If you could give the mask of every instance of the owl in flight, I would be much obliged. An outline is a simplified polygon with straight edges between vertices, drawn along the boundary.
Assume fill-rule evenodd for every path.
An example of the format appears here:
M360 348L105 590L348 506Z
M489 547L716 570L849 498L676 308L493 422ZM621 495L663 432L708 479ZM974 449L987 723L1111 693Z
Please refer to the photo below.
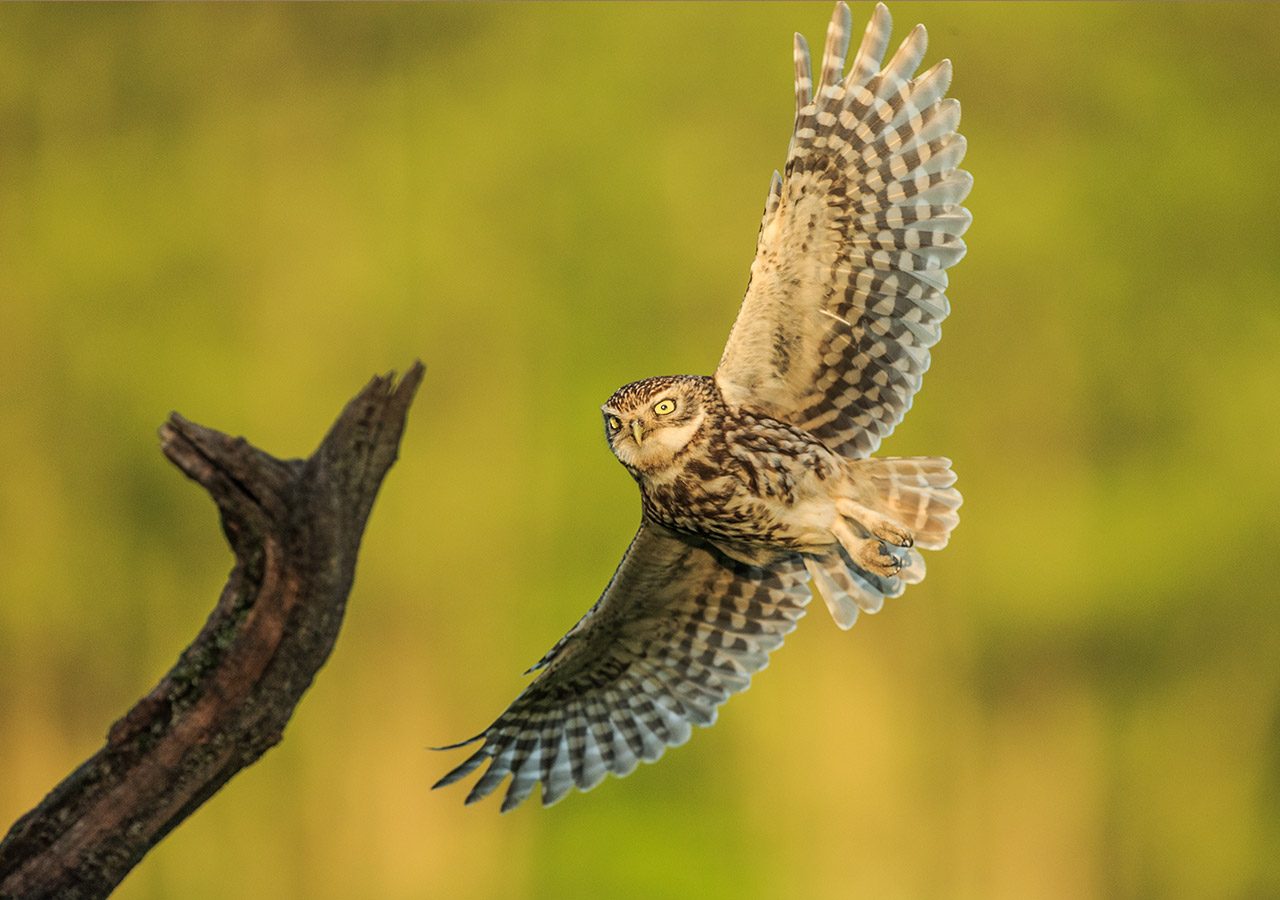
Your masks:
M454 783L489 762L465 802L483 799L511 776L501 810L514 809L540 784L543 805L555 803L573 787L588 791L611 772L621 777L689 738L692 725L712 725L721 702L745 688L805 612L812 581L839 627L846 629L926 574L921 550L941 550L957 523L961 499L947 458L869 457L910 408L948 310L946 269L964 256L971 175L957 168L965 152L958 101L944 98L952 73L947 59L915 76L926 49L926 31L918 24L883 67L891 29L890 12L878 4L846 76L852 17L841 1L830 22L817 85L813 85L807 42L795 35L796 119L783 174L773 173L744 301L714 376L658 376L623 386L602 406L604 431L612 451L639 485L643 514L640 526L603 595L530 671L542 671L491 726L472 739L445 749L483 743L435 786Z

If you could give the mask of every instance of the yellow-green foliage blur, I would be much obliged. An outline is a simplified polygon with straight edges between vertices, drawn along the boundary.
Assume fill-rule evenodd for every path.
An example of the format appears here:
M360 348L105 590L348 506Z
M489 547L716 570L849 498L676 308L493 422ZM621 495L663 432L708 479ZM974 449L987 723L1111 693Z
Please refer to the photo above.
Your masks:
M284 456L305 455L368 376L424 359L429 370L402 447L371 518L343 633L279 747L233 781L144 860L120 889L121 898L867 897L872 898L1264 897L1280 895L1280 239L1277 174L1280 7L1260 5L893 5L898 37L919 20L931 30L930 62L951 57L974 179L969 255L952 273L952 314L915 407L884 452L952 456L966 499L960 527L921 585L843 634L819 605L719 723L661 761L551 808L462 807L465 789L428 790L462 755L425 749L478 732L526 683L521 674L598 596L639 520L636 489L605 447L597 407L616 387L643 375L713 370L745 285L770 172L782 164L792 119L791 32L819 47L831 7L817 5L11 6L0 7L0 829L101 744L108 725L165 672L210 611L231 562L210 501L160 456L154 430L172 408Z

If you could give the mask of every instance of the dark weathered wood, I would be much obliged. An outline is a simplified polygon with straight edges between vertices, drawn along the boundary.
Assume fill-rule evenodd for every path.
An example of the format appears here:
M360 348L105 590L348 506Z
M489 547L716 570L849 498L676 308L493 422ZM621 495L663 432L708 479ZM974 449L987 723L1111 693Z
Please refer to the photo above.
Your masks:
M0 898L85 898L106 896L151 848L238 772L279 742L297 703L330 653L340 627L365 524L381 482L396 456L407 413L424 371L416 362L397 386L392 375L376 378L348 404L314 454L307 460L278 460L245 442L173 415L159 431L164 455L213 496L236 561L220 599L200 633L158 685L110 728L105 746L75 770L34 809L19 820L0 844Z

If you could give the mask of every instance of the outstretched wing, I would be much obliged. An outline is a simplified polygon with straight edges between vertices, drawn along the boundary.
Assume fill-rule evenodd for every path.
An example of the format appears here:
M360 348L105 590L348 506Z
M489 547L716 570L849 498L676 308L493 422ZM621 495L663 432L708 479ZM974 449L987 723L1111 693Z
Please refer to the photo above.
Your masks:
M957 133L959 101L944 98L952 71L947 59L914 78L927 44L925 29L917 24L887 65L880 69L892 26L887 8L878 4L847 76L843 75L851 22L847 6L840 2L830 23L816 95L812 95L808 48L798 33L795 45L797 115L784 178L775 173L763 218L750 284L715 377L728 402L754 408L812 432L834 450L855 457L871 454L904 416L929 364L929 348L940 339L940 323L949 311L946 270L966 252L961 236L972 220L961 204L971 188L971 175L957 168L965 152L965 139Z
M734 562L706 546L646 521L642 524L602 597L535 668L546 668L487 730L457 747L483 739L481 747L434 786L454 783L490 761L465 801L469 804L494 792L509 774L512 778L501 808L504 812L522 803L541 781L543 805L554 803L575 786L584 791L596 786L609 772L622 776L689 738L692 724L712 725L719 704L748 686L751 675L766 666L768 655L795 626L810 598L805 570L798 556L786 558L767 570Z

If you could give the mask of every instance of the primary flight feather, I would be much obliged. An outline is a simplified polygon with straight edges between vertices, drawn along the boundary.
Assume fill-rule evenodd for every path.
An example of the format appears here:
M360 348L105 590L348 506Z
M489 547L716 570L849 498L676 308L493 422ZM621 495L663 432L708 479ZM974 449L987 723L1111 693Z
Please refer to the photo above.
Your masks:
M640 486L643 520L610 583L592 608L534 667L540 674L492 725L467 742L481 745L435 785L448 785L489 764L466 798L469 804L507 784L503 812L522 803L540 783L545 806L574 789L589 790L610 773L621 776L688 739L692 725L710 725L728 696L745 688L805 612L812 580L841 629L924 577L922 550L942 549L957 523L961 500L949 461L941 457L869 458L909 409L948 311L946 269L963 257L970 175L957 168L965 152L957 100L944 98L952 73L946 60L917 76L928 38L919 24L884 64L892 24L886 7L877 5L846 75L852 17L843 1L834 9L816 86L804 38L795 38L796 120L784 170L771 180L748 289L715 376L662 376L624 385L602 407L609 446Z

